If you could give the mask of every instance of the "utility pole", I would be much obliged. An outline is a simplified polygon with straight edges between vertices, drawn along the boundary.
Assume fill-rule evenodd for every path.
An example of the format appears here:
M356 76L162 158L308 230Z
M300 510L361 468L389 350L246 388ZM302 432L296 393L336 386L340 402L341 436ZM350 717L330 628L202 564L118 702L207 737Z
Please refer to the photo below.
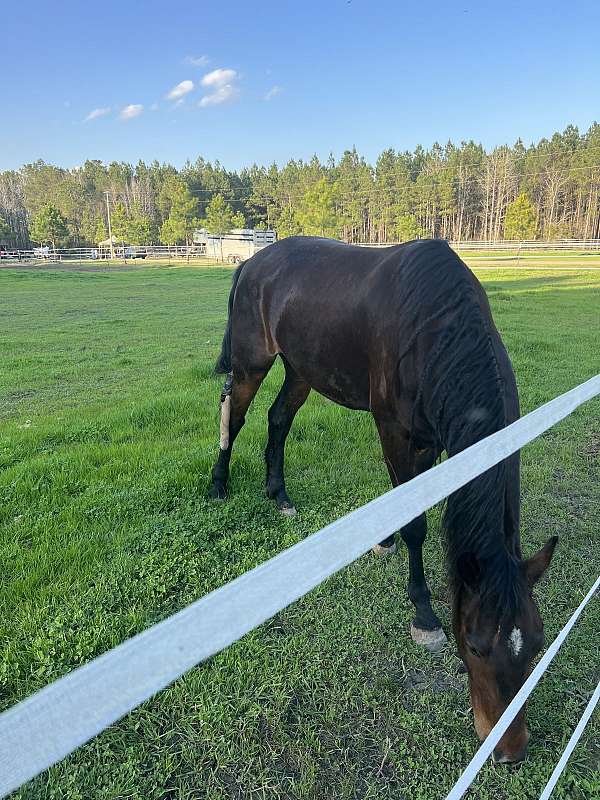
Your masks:
M106 200L107 216L109 237L110 247L111 259L114 259L114 250L112 234L111 222L110 209L109 197L109 193L107 190L105 193Z

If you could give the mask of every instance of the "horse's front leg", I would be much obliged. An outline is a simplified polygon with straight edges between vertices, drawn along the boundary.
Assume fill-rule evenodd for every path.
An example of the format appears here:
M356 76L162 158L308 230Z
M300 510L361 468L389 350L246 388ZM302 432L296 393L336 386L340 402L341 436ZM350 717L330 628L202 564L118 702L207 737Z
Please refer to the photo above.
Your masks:
M431 603L431 594L425 578L422 551L427 531L426 515L422 514L406 526L401 529L401 535L408 548L409 560L409 580L407 588L408 595L416 610L416 614L411 627L411 636L416 643L425 646L430 652L435 652L443 648L447 640L440 621L433 609Z
M400 533L408 548L409 562L409 579L407 589L409 597L417 612L411 626L411 636L415 642L424 646L432 652L440 650L445 644L447 640L440 622L431 605L431 594L425 577L422 551L427 532L426 514L422 514L403 528ZM413 451L410 445L410 438L406 430L396 422L375 416L375 419L379 433L383 451L391 481L394 486L404 483L432 466L435 460L435 451L427 449ZM382 548L389 548L394 540L392 536L375 548L376 552L380 552Z

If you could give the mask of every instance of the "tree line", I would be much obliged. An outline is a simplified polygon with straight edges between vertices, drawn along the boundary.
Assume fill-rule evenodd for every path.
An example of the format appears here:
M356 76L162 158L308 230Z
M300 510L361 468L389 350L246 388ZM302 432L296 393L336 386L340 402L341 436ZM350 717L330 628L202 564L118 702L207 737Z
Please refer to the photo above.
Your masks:
M112 229L116 239L133 244L183 244L190 241L194 229L201 226L218 235L236 227L274 228L280 237L296 234L328 235L350 242L385 243L424 237L441 237L453 240L600 238L600 125L595 123L583 134L574 125L528 146L521 141L487 150L472 141L399 152L387 148L372 165L353 148L336 160L332 155L324 163L315 156L309 161L291 160L283 166L254 166L231 172L217 162L211 163L200 157L178 169L166 163L134 164L88 160L80 167L67 169L37 161L18 170L0 172L0 242L23 249L34 243L52 242L56 246L91 246L108 237L106 199L110 202Z

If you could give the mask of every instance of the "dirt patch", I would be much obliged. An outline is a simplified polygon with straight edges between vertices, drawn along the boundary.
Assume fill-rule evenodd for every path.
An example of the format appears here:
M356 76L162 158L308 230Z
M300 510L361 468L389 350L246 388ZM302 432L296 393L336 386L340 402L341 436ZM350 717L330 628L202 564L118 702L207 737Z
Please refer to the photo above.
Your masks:
M600 433L593 433L590 438L585 448L585 453L593 458L600 458Z
M82 263L46 262L25 263L14 262L10 263L0 263L0 269L6 269L28 271L44 271L49 270L53 271L76 272L105 273L137 271L149 266L144 264L110 265L86 265Z
M3 400L10 403L18 402L33 396L37 393L33 390L14 390L16 391L9 392L3 396Z
M426 691L430 691L437 693L462 692L464 686L464 681L441 670L430 672L410 669L400 682L404 690L408 693L418 693Z

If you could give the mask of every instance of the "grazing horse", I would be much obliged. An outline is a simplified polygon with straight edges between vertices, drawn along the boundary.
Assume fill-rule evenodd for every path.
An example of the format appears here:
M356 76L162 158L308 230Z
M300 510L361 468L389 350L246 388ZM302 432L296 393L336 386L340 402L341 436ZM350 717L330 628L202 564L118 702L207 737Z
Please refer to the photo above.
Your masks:
M518 394L511 363L493 322L485 292L472 273L443 240L424 240L381 249L353 246L322 238L291 237L263 249L236 270L230 295L228 320L216 371L228 374L221 398L221 450L212 472L211 497L225 499L231 451L251 401L278 354L285 366L285 381L268 414L266 492L284 515L296 512L283 483L284 444L294 417L312 389L350 409L372 412L392 484L399 485L431 467L444 449L450 457L519 418ZM550 564L556 539L527 561L522 559L519 535L519 455L515 455L479 476L447 499L443 520L448 565L453 593L453 627L459 651L468 672L476 732L482 740L486 737L526 678L543 643L543 625L531 593L533 586ZM422 548L426 533L425 513L399 531L409 554L408 594L417 611L411 630L414 639L434 651L446 641L423 572ZM495 761L522 760L529 737L523 709L494 750ZM378 552L392 552L395 542L393 535L379 545Z

